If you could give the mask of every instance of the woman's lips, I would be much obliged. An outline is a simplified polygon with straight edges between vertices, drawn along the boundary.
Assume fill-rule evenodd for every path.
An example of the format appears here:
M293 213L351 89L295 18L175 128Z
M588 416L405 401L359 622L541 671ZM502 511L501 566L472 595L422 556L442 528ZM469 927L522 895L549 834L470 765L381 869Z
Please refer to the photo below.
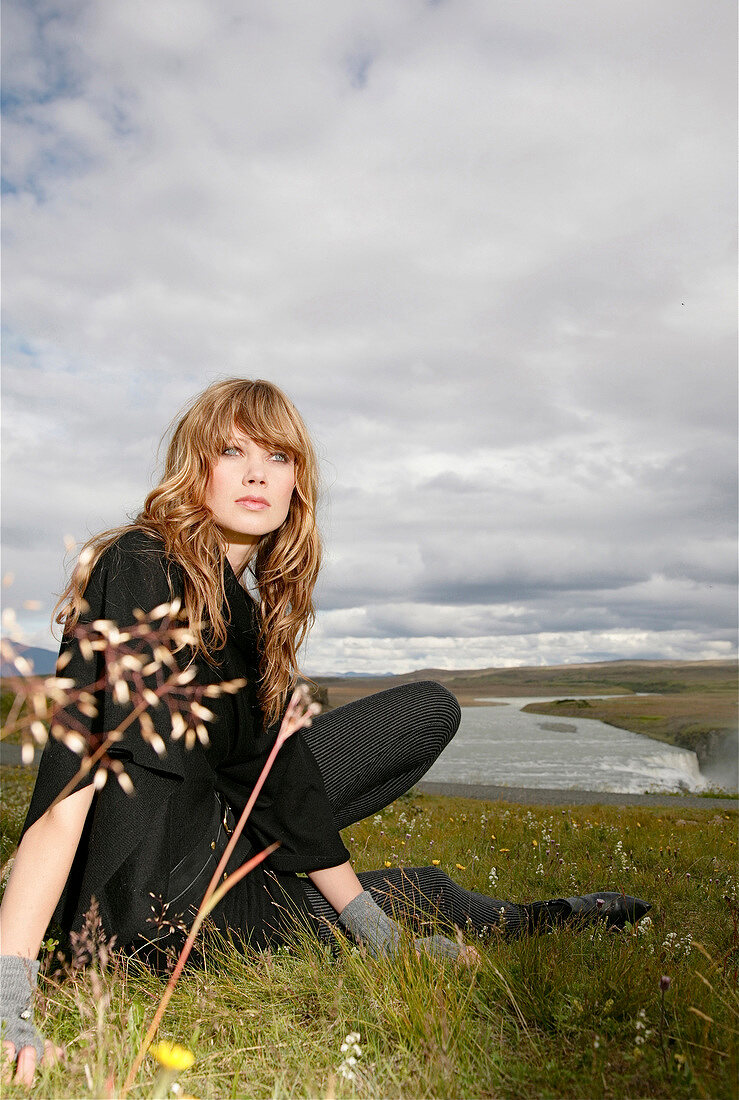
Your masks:
M269 503L264 498L254 497L246 497L237 499L236 503L250 510L263 510L269 507Z

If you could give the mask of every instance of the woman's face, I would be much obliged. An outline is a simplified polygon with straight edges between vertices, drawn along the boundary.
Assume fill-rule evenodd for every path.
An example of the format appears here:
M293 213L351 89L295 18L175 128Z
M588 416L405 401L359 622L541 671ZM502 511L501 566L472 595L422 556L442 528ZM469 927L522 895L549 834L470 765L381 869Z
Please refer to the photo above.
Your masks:
M227 556L232 567L238 571L251 556L262 537L278 528L287 517L295 484L295 461L285 452L264 449L238 430L233 430L231 441L212 468L206 490L205 502L229 544Z

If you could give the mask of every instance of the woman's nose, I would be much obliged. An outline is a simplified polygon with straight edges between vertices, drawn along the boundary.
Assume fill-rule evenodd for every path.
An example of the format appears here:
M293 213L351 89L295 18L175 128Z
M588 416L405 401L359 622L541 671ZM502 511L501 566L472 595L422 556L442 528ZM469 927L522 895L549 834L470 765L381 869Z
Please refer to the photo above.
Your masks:
M242 480L244 484L249 484L256 483L265 484L265 479L264 472L262 469L258 469L254 467L251 467L247 469Z
M264 461L261 455L250 455L248 459L242 480L244 484L261 483L265 483L265 466Z

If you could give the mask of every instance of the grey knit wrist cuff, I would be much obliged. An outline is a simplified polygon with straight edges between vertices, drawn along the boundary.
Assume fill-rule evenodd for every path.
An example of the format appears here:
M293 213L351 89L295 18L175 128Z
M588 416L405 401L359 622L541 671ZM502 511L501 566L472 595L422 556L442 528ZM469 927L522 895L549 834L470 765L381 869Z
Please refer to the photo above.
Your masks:
M374 900L370 892L365 890L350 902L339 915L339 922L354 938L367 947L368 951L376 958L386 955L391 955L396 952L401 940L401 933L398 924L384 913Z
M400 945L402 936L400 926L377 905L369 891L364 891L349 903L339 915L339 922L356 940L365 945L370 953L376 958L395 955ZM459 944L441 935L434 935L413 941L416 949L438 959L456 961L460 956L462 950Z
M44 1041L32 1022L32 1002L35 991L39 967L38 961L14 955L1 955L0 960L0 1029L2 1033L2 1040L12 1042L17 1053L25 1046L34 1046L39 1062L44 1054Z

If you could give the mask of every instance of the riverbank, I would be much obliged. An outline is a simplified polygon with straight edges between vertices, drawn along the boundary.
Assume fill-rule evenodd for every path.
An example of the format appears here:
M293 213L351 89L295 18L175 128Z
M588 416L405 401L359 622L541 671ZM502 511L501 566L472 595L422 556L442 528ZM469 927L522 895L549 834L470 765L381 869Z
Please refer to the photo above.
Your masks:
M483 784L469 784L420 781L415 788L424 793L449 797L540 806L632 806L667 807L673 809L707 809L712 808L735 812L739 811L739 799L735 797L712 797L687 794L635 794L605 791L591 791L567 789L507 787Z
M737 790L739 778L739 736L737 732L737 692L732 690L643 695L614 698L567 698L545 703L533 702L523 708L526 713L559 717L595 719L620 729L647 736L651 739L695 752L702 772L709 781L730 790Z

